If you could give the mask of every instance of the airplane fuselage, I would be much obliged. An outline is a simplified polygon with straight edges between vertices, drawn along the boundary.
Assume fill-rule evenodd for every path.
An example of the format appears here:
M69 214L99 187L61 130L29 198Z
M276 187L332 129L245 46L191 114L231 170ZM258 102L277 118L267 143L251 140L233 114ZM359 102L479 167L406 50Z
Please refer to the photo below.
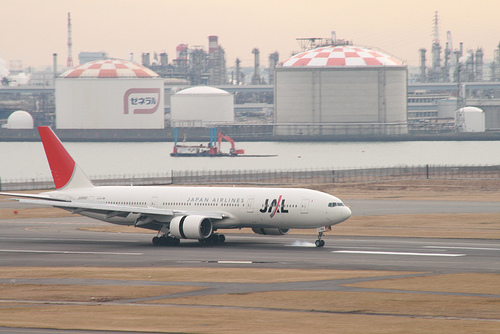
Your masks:
M251 227L262 228L270 227L285 228L314 228L338 224L351 216L350 210L335 196L307 189L293 188L260 188L214 187L128 186L119 187L113 186L102 186L72 190L61 190L44 193L51 197L73 201L104 204L108 205L170 209L180 212L197 213L204 214L212 212L225 213L224 219L214 221L214 227L219 229ZM135 224L138 214L132 213L125 217L117 216L112 217L96 212L86 212L81 214L94 218L118 224Z

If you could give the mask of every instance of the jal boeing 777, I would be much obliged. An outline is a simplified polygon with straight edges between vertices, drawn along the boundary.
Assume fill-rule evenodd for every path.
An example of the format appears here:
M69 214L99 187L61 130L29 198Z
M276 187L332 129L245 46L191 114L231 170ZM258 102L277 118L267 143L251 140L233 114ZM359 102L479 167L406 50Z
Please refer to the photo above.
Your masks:
M338 198L322 192L307 189L291 188L219 187L132 186L95 186L75 162L54 132L48 127L38 127L53 178L56 190L38 194L0 193L0 194L18 197L19 202L57 207L81 215L119 225L129 225L159 231L152 241L154 245L178 245L181 239L193 239L201 242L220 243L225 241L225 236L218 232L225 229L251 228L255 233L263 235L286 235L290 229L317 229L318 237L315 243L318 248L324 246L323 233L333 225L343 222L351 216L351 210Z

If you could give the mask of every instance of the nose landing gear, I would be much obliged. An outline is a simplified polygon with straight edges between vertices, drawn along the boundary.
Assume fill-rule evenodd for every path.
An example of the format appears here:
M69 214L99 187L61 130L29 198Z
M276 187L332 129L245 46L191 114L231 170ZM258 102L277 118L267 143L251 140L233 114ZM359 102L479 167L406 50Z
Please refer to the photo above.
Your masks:
M331 226L323 226L325 227L321 227L317 228L318 235L318 239L315 242L316 247L322 247L325 245L325 241L323 240L322 239L324 232L329 231L331 231Z
M316 248L317 247L323 247L325 245L325 241L321 239L323 235L323 232L318 232L318 240L315 241Z

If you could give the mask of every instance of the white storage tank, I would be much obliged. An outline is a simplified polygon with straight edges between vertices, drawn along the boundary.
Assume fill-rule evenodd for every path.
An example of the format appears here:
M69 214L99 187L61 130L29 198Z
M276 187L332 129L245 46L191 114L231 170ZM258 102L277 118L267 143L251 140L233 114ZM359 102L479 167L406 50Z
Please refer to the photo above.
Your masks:
M217 124L234 122L234 96L228 92L214 87L206 86L198 86L184 89L176 93L170 97L171 111L171 127L182 127L205 126L209 124Z
M282 62L275 70L275 119L277 124L327 124L350 123L355 135L355 129L361 129L360 123L381 124L394 123L399 133L407 133L407 67L402 61L384 53L363 47L348 45L331 45L320 47L297 54Z
M65 72L58 77L55 84L56 112L56 129L164 129L164 91L163 80L154 72L147 68L128 61L115 59L105 59L86 63Z
M33 129L34 127L34 121L32 116L28 112L20 110L14 112L8 117L6 127L9 129Z
M460 109L455 112L455 129L459 132L485 132L485 114L483 110L479 108L475 107L465 107Z

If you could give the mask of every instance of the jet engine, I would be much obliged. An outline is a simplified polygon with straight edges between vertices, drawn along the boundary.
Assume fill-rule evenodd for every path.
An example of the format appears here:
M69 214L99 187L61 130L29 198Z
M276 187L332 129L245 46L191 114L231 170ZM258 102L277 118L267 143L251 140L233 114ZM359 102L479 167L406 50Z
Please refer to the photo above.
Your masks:
M211 219L207 217L196 215L189 215L187 216L178 216L173 218L170 223L170 234L176 238L189 239L196 239L201 240L209 238L213 233L213 227Z
M290 229L270 228L252 228L253 232L257 234L264 235L285 235L289 233Z

